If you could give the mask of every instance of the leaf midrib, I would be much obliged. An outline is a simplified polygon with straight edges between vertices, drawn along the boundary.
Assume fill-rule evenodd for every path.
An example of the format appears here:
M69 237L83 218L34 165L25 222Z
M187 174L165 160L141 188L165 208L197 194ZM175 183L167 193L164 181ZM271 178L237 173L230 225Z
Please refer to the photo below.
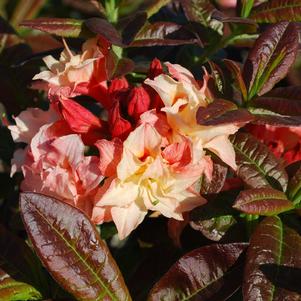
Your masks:
M70 248L77 256L80 260L88 269L95 278L104 289L110 297L114 300L118 301L118 299L116 299L116 296L112 295L111 291L110 291L99 277L97 273L95 273L93 269L84 259L81 255L64 237L54 226L54 225L50 223L41 211L32 203L31 203L34 207L36 210L36 211L46 222L57 234L61 239L61 240L67 244ZM98 301L99 296L98 298L94 301Z

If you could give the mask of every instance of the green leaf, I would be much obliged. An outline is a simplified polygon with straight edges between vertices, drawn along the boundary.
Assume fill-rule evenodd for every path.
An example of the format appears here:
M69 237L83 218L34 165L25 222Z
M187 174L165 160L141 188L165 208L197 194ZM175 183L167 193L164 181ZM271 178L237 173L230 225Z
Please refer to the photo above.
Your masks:
M270 0L254 8L250 17L259 23L275 23L281 21L294 21L298 22L301 21L301 0Z
M243 212L248 214L269 216L274 215L290 210L294 208L294 204L288 200L286 196L283 192L270 188L257 188L241 191L236 200L233 207Z
M242 5L241 12L241 17L246 18L248 17L252 9L254 4L254 0L242 0L240 1L241 3L241 7Z
M42 31L59 36L63 37L76 38L84 35L84 29L83 24L85 23L81 20L76 19L50 18L38 18L36 19L23 21L20 25L26 27Z
M269 150L267 146L258 141L257 139L250 135L245 133L238 133L230 138L232 142L236 153L237 175L251 188L255 188L272 187L286 191L288 181L288 177L282 162L277 159Z
M249 53L248 57L244 65L243 75L248 89L248 99L252 98L256 95L260 96L266 93L272 89L274 85L286 76L291 66L294 62L298 49L298 32L296 27L294 24L287 22L282 22L269 26L267 29L256 41L252 49Z
M33 287L25 283L19 282L10 277L10 276L1 269L0 270L0 300L3 301L18 301L37 300L41 300L42 297L38 291Z
M199 300L225 300L235 292L240 285L241 267L234 266L238 258L247 246L245 243L233 243L231 244L215 244L197 249L185 255L176 262L151 290L148 300L150 301Z
M295 230L284 225L279 217L275 216L265 218L257 227L251 238L249 247L247 253L243 287L243 294L244 300L253 301L271 301L296 300L300 299L300 280L301 256L301 237Z
M67 291L74 295L77 299L82 301L101 300L123 301L131 299L121 274L104 241L101 240L95 227L81 211L65 203L59 201L53 198L30 192L22 193L20 197L20 205L22 217L27 231L37 253L44 265L58 283Z

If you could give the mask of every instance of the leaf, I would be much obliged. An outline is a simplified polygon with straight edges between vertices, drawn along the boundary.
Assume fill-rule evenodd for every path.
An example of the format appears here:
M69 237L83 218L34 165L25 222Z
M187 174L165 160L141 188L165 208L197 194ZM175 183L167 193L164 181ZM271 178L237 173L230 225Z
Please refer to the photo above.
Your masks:
M205 126L210 126L228 124L243 124L253 120L253 116L245 109L238 109L236 105L232 102L222 99L217 99L206 107L200 107L197 112L196 116L198 124Z
M222 24L221 22L212 18L212 16L215 12L215 14L220 13L213 5L210 1L204 0L181 0L181 4L183 8L185 14L188 20L190 21L199 23L206 27L209 27L213 29L217 29L217 31L219 31L218 29L221 28Z
M42 296L36 290L36 289L29 285L25 283L19 282L10 277L7 273L0 269L0 297L1 301L12 301L41 300Z
M292 278L292 271L299 268L299 277L296 278L300 280L301 256L301 236L294 230L284 225L279 217L274 216L265 218L257 227L251 238L250 245L248 249L244 276L243 291L244 300L253 301L265 301L300 300L300 294L291 290L291 283L287 282ZM300 289L300 284L298 283L296 289Z
M214 244L196 249L180 258L159 281L153 288L150 293L148 300L153 301L161 300L162 301L187 300L224 300L233 294L240 285L241 272L240 268L233 268L238 258L246 248L247 244L243 243L235 243L231 244Z
M50 18L36 18L38 19L24 21L19 25L34 29L42 31L59 36L64 37L75 38L83 35L84 28L83 27L84 21L76 19Z
M299 167L293 176L290 178L288 186L288 194L289 198L293 201L295 205L299 203L301 200L301 168Z
M252 9L254 4L254 0L240 0L241 6L241 16L244 18L248 17Z
M30 291L33 291L33 286L42 292L46 291L48 288L48 284L44 282L46 281L42 274L41 267L39 263L31 250L24 241L19 238L8 231L4 226L0 224L0 268L3 270L16 280L24 283L31 287ZM36 290L35 294L39 294Z
M275 84L285 77L289 70L290 66L294 63L298 48L298 32L296 27L294 24L287 22L282 22L269 26L267 29L256 41L252 49L249 54L244 66L243 74L248 90L248 98L250 99L257 95L261 96L271 90Z
M158 46L167 46L188 44L192 44L196 43L196 40L192 34L181 25L171 22L156 22L152 24L147 23L136 36L134 40L130 45L132 47Z
M104 241L101 240L95 228L84 214L80 210L53 198L38 194L27 192L20 195L20 205L22 217L27 231L35 249L42 262L57 282L61 284L64 289L72 294L79 300L130 300L130 297L121 274Z
M112 78L119 77L123 76L133 71L133 70L135 66L134 61L128 58L121 58L118 62L113 74Z
M275 23L281 21L297 21L295 22L301 21L301 0L270 0L254 8L250 17L259 23Z
M244 100L248 99L247 98L247 90L242 74L241 70L238 64L232 60L224 59L223 62L224 62L226 66L232 74L232 75L237 86L242 94Z
M170 0L146 0L148 1L143 1L141 7L140 5L139 10L146 11L147 15L147 18L149 18L153 15L157 13L162 7L170 3L172 1Z
M269 150L269 148L250 135L245 133L238 133L230 138L234 147L236 155L236 162L238 167L237 174L250 188L260 188L272 186L277 189L279 188L286 192L288 178L283 163L278 160Z
M143 27L147 20L147 14L144 12L138 12L134 15L131 15L127 18L126 18L119 22L124 24L122 24L123 31L122 29L122 40L124 44L130 44L134 39L137 34L141 29Z
M256 114L254 111L253 117L254 115L255 119L252 123L262 125L269 125L281 127L300 127L301 125L301 116L283 116L281 115L273 114L273 112L267 112L270 114Z
M224 185L227 175L228 167L225 165L221 163L213 162L213 172L211 181L210 181L205 177L202 178L200 193L203 194L214 194L219 193L222 189Z
M297 116L301 116L301 87L293 86L291 87L277 88L272 90L268 93L260 97L258 97L252 100L252 105L272 111L282 115Z
M97 18L92 18L85 20L85 24L90 31L96 34L100 35L112 44L117 46L124 47L125 45L123 44L121 36L114 26L106 20L105 19Z
M241 191L236 200L233 206L236 209L248 214L261 215L267 216L274 215L287 211L294 208L293 203L287 199L286 195L282 192L271 188L257 188Z

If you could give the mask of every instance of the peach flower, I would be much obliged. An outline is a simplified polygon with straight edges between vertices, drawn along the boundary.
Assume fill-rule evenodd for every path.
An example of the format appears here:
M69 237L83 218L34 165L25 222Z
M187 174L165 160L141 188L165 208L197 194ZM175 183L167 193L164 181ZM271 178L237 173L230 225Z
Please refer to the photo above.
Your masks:
M196 81L190 71L179 65L166 63L170 73L173 77L163 74L158 76L153 80L148 79L144 82L155 89L162 99L164 106L161 110L166 113L168 123L172 129L175 136L180 134L190 139L194 149L194 155L197 161L201 157L204 149L208 149L217 155L227 164L234 169L236 169L235 154L233 147L228 138L228 136L235 133L241 125L232 124L219 126L202 126L197 124L196 117L197 110L201 107L205 107L211 102L209 90L207 86L208 74L205 74L202 86Z
M93 210L93 219L97 224L102 222L104 208L110 208L110 214L117 227L120 239L124 238L141 223L149 210L158 211L165 216L179 220L183 219L183 213L205 203L205 200L192 188L206 169L209 178L212 170L211 159L204 157L196 163L192 161L190 141L183 137L171 143L168 136L169 132L169 126L164 119L164 115L159 115L153 110L142 114L140 124L128 137L124 142L121 160L116 169L116 174L106 180L105 188L101 188Z

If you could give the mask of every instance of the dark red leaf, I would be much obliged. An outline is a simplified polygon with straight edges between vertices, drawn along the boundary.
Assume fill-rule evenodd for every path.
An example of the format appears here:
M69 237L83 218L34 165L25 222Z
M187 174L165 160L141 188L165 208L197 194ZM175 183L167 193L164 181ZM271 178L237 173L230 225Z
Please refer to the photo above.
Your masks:
M284 225L279 217L275 216L265 218L257 227L251 238L250 245L248 249L244 276L243 291L244 300L253 301L264 301L268 300L272 301L295 300L300 300L300 285L297 279L300 279L301 259L301 236L294 230ZM292 279L297 286L293 287Z
M36 252L47 269L58 283L79 300L102 300L123 301L131 299L121 274L104 241L101 240L96 229L85 215L79 210L70 205L49 197L39 194L27 192L20 195L20 205L22 217L27 231Z
M259 23L275 23L281 21L301 21L301 0L269 0L254 8L250 16L254 20Z
M253 122L254 124L265 125L269 125L281 127L300 127L301 125L301 116L285 116L269 114L254 114L255 119Z
M278 214L289 210L294 208L293 203L287 199L286 195L281 191L270 188L257 188L241 191L236 200L233 207L245 213L250 214L261 215L268 216Z
M257 95L262 95L271 90L275 84L285 77L289 69L294 62L298 49L298 32L296 27L294 24L287 22L282 22L270 26L256 41L254 46L250 52L244 66L243 74L248 90L248 98L250 99Z
M136 47L154 46L175 45L188 44L192 44L196 43L196 40L192 34L184 28L184 26L175 23L169 22L157 22L152 24L148 23L143 27L141 31L137 34L134 41L129 46Z
M83 21L81 20L76 19L50 18L36 18L38 19L24 21L19 25L23 26L42 31L52 34L64 37L69 37L74 38L78 37L83 34Z
M237 109L237 106L232 102L222 99L218 99L208 105L206 108L200 107L197 112L197 116L196 116L198 124L206 126L220 125L225 124L243 124L249 122L253 120L253 116L247 110L243 109Z
M288 195L291 200L294 201L294 204L298 204L301 200L301 167L299 167L295 173L291 178L289 181L288 190ZM300 163L300 161L297 162Z
M277 88L264 95L260 97L255 98L251 103L257 107L263 108L277 113L282 115L297 116L301 116L301 87L292 86L292 87Z
M150 293L148 300L152 301L165 300L163 301L184 300L224 300L233 294L240 285L241 279L241 271L233 268L238 258L247 246L245 243L234 243L232 244L215 244L197 249L185 255L173 265L170 269L159 281L153 288Z
M92 32L96 34L98 34L104 38L112 44L117 46L124 47L125 45L123 44L121 36L114 26L106 20L105 19L97 18L92 18L88 19L84 22L88 29Z
M286 190L288 182L288 177L282 162L275 157L269 150L267 146L258 141L257 139L250 135L245 133L238 133L232 137L231 140L235 149L237 168L237 174L249 187L256 188L268 187L273 186L278 189Z

